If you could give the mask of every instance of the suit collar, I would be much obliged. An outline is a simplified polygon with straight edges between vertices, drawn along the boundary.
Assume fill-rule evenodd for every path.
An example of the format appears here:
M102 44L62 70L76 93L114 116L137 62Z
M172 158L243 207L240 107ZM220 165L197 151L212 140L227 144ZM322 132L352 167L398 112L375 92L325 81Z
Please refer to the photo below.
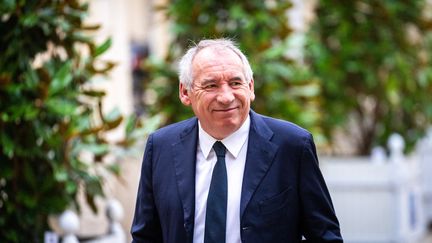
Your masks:
M243 216L245 209L260 183L270 167L276 153L278 146L270 141L273 136L273 132L272 131L263 120L262 116L259 115L253 111L250 112L251 121L247 154L244 174L240 207L240 214Z
M237 158L239 154L241 149L245 143L247 141L250 129L250 118L249 114L245 121L239 129L227 137L221 140L221 141L225 146L230 154L235 158ZM218 140L209 135L201 126L199 121L198 126L199 146L205 158L209 158L208 157L213 146L213 144Z

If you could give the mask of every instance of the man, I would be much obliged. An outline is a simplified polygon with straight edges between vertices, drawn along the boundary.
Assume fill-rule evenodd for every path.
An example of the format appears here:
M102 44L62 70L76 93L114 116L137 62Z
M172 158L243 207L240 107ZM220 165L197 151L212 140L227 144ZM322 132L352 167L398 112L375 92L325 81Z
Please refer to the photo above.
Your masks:
M310 242L342 242L338 223L327 188L318 166L318 161L312 137L307 131L291 123L259 115L249 108L255 97L252 70L244 54L229 39L202 40L184 55L179 64L179 97L184 105L191 106L196 117L162 128L149 136L145 151L132 230L133 242L161 242L174 243L191 242L244 243L255 242L259 243L300 242L303 237Z

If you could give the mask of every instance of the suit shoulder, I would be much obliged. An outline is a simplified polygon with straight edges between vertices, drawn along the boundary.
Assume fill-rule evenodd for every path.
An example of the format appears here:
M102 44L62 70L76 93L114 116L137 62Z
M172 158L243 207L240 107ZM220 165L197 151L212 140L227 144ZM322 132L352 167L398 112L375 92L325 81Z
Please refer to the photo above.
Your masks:
M197 117L193 117L186 120L171 124L158 129L151 134L154 139L172 139L178 137L183 133L187 133L191 131L192 129L196 127L197 121Z
M276 135L279 134L286 137L302 139L302 140L311 138L312 136L310 132L302 127L294 123L284 120L276 118L260 115L260 116L263 120Z

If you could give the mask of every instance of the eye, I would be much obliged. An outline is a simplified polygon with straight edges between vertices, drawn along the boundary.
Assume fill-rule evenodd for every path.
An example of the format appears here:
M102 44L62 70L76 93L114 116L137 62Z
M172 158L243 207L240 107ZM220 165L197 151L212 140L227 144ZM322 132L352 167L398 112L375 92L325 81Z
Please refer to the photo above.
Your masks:
M233 87L241 86L243 83L244 82L238 81L233 81L229 84Z
M202 87L205 88L203 89L209 90L217 88L217 85L215 84L208 84Z

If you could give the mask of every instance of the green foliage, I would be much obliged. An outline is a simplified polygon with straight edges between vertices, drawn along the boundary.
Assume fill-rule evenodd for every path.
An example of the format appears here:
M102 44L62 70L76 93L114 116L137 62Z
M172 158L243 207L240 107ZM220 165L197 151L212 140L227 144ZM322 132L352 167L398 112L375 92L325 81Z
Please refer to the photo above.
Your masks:
M105 165L104 158L108 153L111 145L105 139L106 132L115 128L123 121L122 117L117 111L107 115L102 114L102 100L105 91L92 89L91 82L93 76L106 74L115 64L107 61L101 61L97 58L109 48L112 41L108 40L100 45L95 44L90 34L98 26L85 26L83 20L87 14L88 6L77 0L39 1L10 1L3 0L0 5L0 159L0 234L2 242L41 242L44 231L48 229L47 216L61 212L75 201L78 188L85 188L85 195L90 206L95 210L94 198L103 194L102 186L103 178L97 171L104 168L115 173L119 173L118 166ZM120 141L119 145L126 146L136 139L132 127L139 121L131 120L128 124L128 131L125 141Z
M421 0L385 1L358 0L352 1L333 1L321 0L318 4L316 21L310 31L308 51L309 61L314 72L322 79L324 116L324 129L331 138L335 129L342 127L355 139L358 154L368 154L372 145L384 145L390 133L397 132L403 135L410 149L422 135L426 126L431 124L432 110L431 98L432 90L432 65L430 57L432 56L432 21L424 15L431 12L426 8L426 1ZM350 118L357 122L350 122Z
M172 31L174 38L171 44L167 55L163 61L151 57L144 68L150 73L150 82L144 86L146 90L156 91L157 97L149 107L155 113L163 112L167 118L166 122L170 123L192 116L191 108L182 106L178 98L178 83L176 62L192 42L207 38L230 38L238 42L242 51L247 55L254 71L256 99L252 104L254 110L264 114L286 119L302 125L318 134L318 129L316 125L320 118L318 110L318 96L320 92L319 83L310 74L308 69L298 64L288 57L287 52L292 30L290 29L286 13L291 7L291 1L264 1L260 0L242 1L206 1L176 0L160 8L172 22Z

